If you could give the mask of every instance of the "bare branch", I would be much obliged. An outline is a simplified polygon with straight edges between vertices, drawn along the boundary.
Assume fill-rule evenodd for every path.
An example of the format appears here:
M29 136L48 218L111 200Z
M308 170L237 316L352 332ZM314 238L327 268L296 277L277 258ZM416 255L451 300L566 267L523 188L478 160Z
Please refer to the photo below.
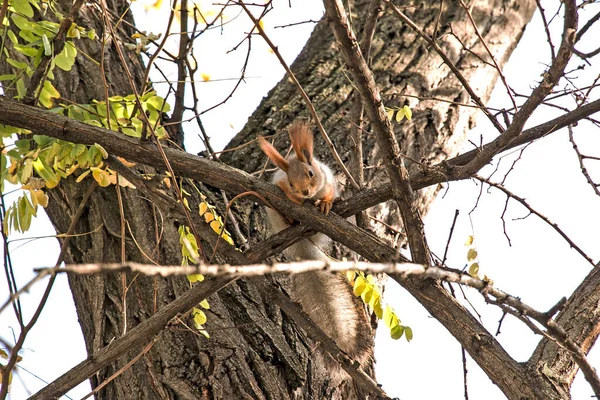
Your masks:
M550 226L553 229L574 249L594 267L596 266L596 263L578 246L559 228L557 224L552 222L545 216L530 206L526 200L516 195L504 187L503 185L495 183L483 177L477 175L473 177L501 191L509 197L517 201L521 204L531 213L537 216Z
M389 120L373 75L362 54L348 21L348 17L340 0L325 0L324 3L328 20L336 38L340 43L340 47L352 76L363 101L366 112L370 120L389 176L392 183L393 196L399 207L405 227L413 261L428 265L431 261L430 253L425 240L423 224L415 204L413 190L410 184L408 172L404 164L399 145L395 137L393 129Z
M575 0L569 0L564 2L565 6L565 18L562 41L556 58L548 70L543 74L542 81L533 91L531 95L515 115L510 126L492 142L486 146L466 165L458 168L463 174L468 175L476 173L484 166L495 156L509 145L514 140L519 137L524 126L531 115L537 108L558 82L563 75L565 69L571 57L576 34L578 17L576 4Z
M483 113L487 116L490 121L496 128L499 132L503 132L504 128L500 125L496 119L485 106L480 98L471 87L469 83L443 51L437 43L424 32L397 7L388 0L386 2L398 16L402 20L412 29L420 35L438 54L467 91L472 99L478 106Z
M330 149L335 160L340 168L355 188L359 190L359 185L350 173L341 159L335 147L324 128L316 110L312 102L287 64L281 55L277 47L266 34L259 22L259 19L256 19L246 6L242 0L238 4L242 7L254 24L259 33L274 53L284 68L298 90L301 96L304 100L324 140Z

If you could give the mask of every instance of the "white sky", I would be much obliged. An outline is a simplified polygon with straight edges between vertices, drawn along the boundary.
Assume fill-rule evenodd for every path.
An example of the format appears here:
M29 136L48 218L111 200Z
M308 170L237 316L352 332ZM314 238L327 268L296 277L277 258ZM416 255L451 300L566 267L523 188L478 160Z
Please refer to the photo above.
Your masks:
M505 201L504 195L485 188L477 209L469 216L479 193L479 186L470 181L452 183L444 198L438 197L425 221L429 245L438 256L443 254L455 210L459 208L460 213L449 252L449 266L461 269L466 263L466 250L463 245L468 235L474 234L482 271L493 279L497 287L521 298L525 303L545 311L563 296L568 296L591 268L557 233L532 215L524 220L512 221L528 214L520 205L510 201L506 218L506 228L512 242L510 247L503 233L501 216ZM385 328L379 331L376 344L377 378L389 395L404 399L463 398L461 356L459 344L411 296L391 283L386 292L386 300L394 307L404 323L412 327L415 336L411 343L390 340ZM558 224L588 255L597 260L600 215L591 211L597 209L599 201L580 173L577 160L564 130L540 141L526 149L507 181L508 188L528 201L532 206ZM20 366L48 382L53 380L85 358L85 351L66 278L60 275L38 324L27 339ZM202 117L215 149L221 149L243 125L260 100L283 76L283 70L262 39L254 36L246 81L224 106ZM199 66L197 80L201 73L209 74L212 80L237 78L245 56L245 44L233 53L225 53L240 42L251 25L248 19L241 15L222 30L214 29L199 40L195 46ZM301 48L313 27L310 23L282 29L274 26L322 18L322 3L315 0L292 1L293 9L288 9L288 0L275 0L275 10L265 19L265 28L289 64ZM538 80L549 54L539 16L537 14L504 72L511 86L524 94ZM59 253L55 239L40 239L25 246L23 241L10 243L18 285L22 285L33 276L32 268L53 265ZM506 317L498 338L510 354L519 361L526 361L540 339L512 317ZM467 360L470 399L501 399L505 398L471 359ZM200 82L202 107L209 107L224 99L236 81ZM489 331L495 333L501 314L496 307L485 305L478 293L465 289ZM22 380L32 393L45 385L21 368L13 382L11 399L27 398ZM597 128L584 121L575 130L580 147L591 153L600 147ZM157 33L155 27L164 26L165 12L150 11L146 17L139 6L138 11L140 28ZM12 328L17 328L12 311L0 313L0 336L13 342ZM477 144L481 134L487 143L495 133L483 117L469 136ZM46 217L40 217L38 223L25 237L37 237L55 234ZM573 387L573 399L589 398L593 393L583 378L578 376ZM26 316L37 304L43 285L39 285L22 299ZM193 153L201 150L195 127L187 127L187 149ZM497 86L490 106L507 107L504 88ZM530 126L557 116L557 111L551 109L536 113ZM518 153L502 160L501 169L494 177L499 181ZM70 392L70 398L80 398L90 391L88 382ZM6 299L6 278L0 274L0 299ZM596 367L600 366L600 354L593 349L589 359ZM594 77L588 69L578 74L589 84ZM591 6L587 15L597 13L599 6ZM559 18L553 26L561 27ZM481 175L492 172L489 167Z

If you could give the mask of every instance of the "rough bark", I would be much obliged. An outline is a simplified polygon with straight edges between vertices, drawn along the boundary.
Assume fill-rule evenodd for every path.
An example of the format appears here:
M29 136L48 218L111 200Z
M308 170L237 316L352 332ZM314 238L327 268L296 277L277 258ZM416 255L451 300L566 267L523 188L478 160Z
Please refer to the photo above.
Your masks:
M150 352L101 391L97 397L110 399L157 398L351 398L357 395L351 383L339 387L333 386L321 359L312 357L311 347L284 314L272 305L264 303L257 289L247 281L241 279L210 298L211 310L208 314L210 341L179 324L166 329ZM416 161L434 164L457 153L467 130L474 125L475 111L449 102L469 103L469 99L463 87L419 37L389 12L380 20L371 51L373 69L387 106L410 104L414 114L413 122L397 125L397 137L405 154ZM123 310L123 282L121 276L71 277L70 281L89 355L123 334L124 316L130 329L188 289L186 278L161 279L127 276L126 314ZM327 24L320 23L294 65L294 71L317 108L343 160L348 162L352 150L348 135L350 124L346 117L351 105L352 89L340 60L333 36ZM125 219L131 228L126 237L127 259L147 263L147 256L157 263L174 264L180 262L177 222L129 189L123 189ZM77 233L94 232L71 240L66 262L120 262L121 223L115 188L96 189L78 226ZM464 10L454 3L445 2L438 31L438 42L485 103L490 94L498 73L462 46L486 58L482 47L467 21ZM501 65L509 58L533 12L534 1L473 1L471 9L480 31ZM284 79L261 104L244 129L231 143L233 147L262 135L278 132L300 116L306 115L305 108L293 87ZM98 71L79 55L74 72L60 78L59 92L72 94L71 100L81 102L104 97ZM48 212L58 232L65 232L87 186L65 180L56 190L50 191L52 197ZM429 1L406 7L408 16L427 33L433 33L440 1ZM222 156L224 162L251 172L261 168L264 161L254 145ZM254 241L264 238L265 224L255 207L248 206L238 211L244 227ZM112 94L129 93L129 83L123 79L113 47L105 52ZM525 393L532 398L554 398L556 394L541 394L534 388L516 388L510 393L505 390L522 370L518 369L503 376L491 376L512 399ZM91 378L95 387L135 356L142 349L133 349L121 359ZM364 135L364 162L372 167L378 164L378 150L369 135ZM386 203L373 211L376 216L392 224L398 224L397 210ZM369 2L360 0L353 3L355 30L359 31ZM423 214L437 191L434 186L419 193L419 208ZM93 26L99 17L92 7L83 9L82 26ZM379 167L367 170L366 181L376 184L387 180ZM416 101L402 94L447 99L451 102ZM139 80L141 69L138 60L132 57L130 66ZM328 159L325 148L317 138L318 157ZM380 225L372 224L371 228L384 238L387 234ZM488 356L503 359L504 353L496 352ZM99 59L98 48L87 53ZM413 171L420 169L417 162L408 166ZM116 2L110 6L117 10L124 5ZM450 26L462 45L449 33ZM480 348L486 352L484 336ZM103 27L95 26L101 36Z

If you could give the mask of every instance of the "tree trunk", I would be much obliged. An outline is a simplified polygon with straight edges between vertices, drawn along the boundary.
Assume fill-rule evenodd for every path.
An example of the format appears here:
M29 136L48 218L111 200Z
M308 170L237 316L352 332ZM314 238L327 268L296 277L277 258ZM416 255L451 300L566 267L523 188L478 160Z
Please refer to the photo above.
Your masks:
M350 380L339 386L330 377L324 357L315 357L314 348L284 313L262 299L256 287L246 280L239 280L209 298L207 329L211 336L209 340L192 329L189 315L165 329L149 352L100 391L96 397L109 399L200 398L317 398L345 399L360 397ZM435 163L456 154L468 129L474 125L476 109L455 104L471 102L464 88L439 58L416 33L387 11L378 25L371 53L371 62L386 105L391 108L409 103L414 113L413 121L398 124L396 133L402 149L415 163L409 164L411 169L419 169L419 163ZM87 347L90 356L163 307L189 288L186 278L151 278L129 275L70 276L70 283ZM350 122L348 118L353 90L340 59L332 33L326 22L320 22L292 68L318 111L344 163L351 159ZM490 60L468 21L464 10L454 2L415 2L415 7L406 4L406 14L429 35L437 32L438 42L483 101L487 100L498 76L496 71L477 56ZM159 209L130 189L121 189L125 227L126 260L178 265L182 259L177 226L187 222L176 219L166 210ZM71 238L66 263L121 262L122 224L117 189L110 187L94 189L77 224L76 234L90 233ZM509 58L533 12L535 1L482 0L472 2L471 11L479 29L500 66ZM244 129L229 144L230 149L262 135L278 133L297 118L306 116L305 107L293 86L284 78L259 106ZM57 89L71 100L82 103L104 98L104 90L97 67L80 54L73 71L59 76ZM47 211L58 233L66 232L89 186L89 180L77 184L70 178L51 191L51 201ZM131 90L111 42L105 53L110 94L130 94ZM266 236L264 214L248 204L236 208L243 229L254 243ZM232 153L224 153L220 160L249 172L260 169L265 161L256 146L248 146ZM364 163L370 167L365 180L375 185L386 180L381 168L377 149L371 136L364 135ZM98 372L91 380L95 388L143 350L134 348L109 367ZM94 27L101 38L103 30L95 9L83 7L78 25ZM393 204L378 205L372 215L393 225L398 225L398 212ZM360 32L370 1L358 0L352 4L355 31ZM425 213L437 190L434 186L419 193L419 208ZM138 58L131 57L129 64L139 88L143 71ZM317 138L317 155L322 161L331 159L321 139ZM88 54L98 60L101 56L99 48L82 41ZM382 225L370 222L370 228L383 238L389 236ZM120 16L127 4L116 0L108 5ZM416 100L405 95L442 98L449 101ZM204 192L223 210L222 201L203 187ZM439 4L445 5L438 22Z

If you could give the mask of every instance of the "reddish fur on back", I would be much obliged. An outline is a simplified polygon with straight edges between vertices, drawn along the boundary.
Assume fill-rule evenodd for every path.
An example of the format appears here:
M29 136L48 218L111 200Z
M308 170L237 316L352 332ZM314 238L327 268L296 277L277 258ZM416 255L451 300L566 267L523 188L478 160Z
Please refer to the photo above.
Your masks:
M313 152L313 134L305 121L296 121L289 127L289 132L292 146L296 152L297 158L301 161L309 164L312 162Z

